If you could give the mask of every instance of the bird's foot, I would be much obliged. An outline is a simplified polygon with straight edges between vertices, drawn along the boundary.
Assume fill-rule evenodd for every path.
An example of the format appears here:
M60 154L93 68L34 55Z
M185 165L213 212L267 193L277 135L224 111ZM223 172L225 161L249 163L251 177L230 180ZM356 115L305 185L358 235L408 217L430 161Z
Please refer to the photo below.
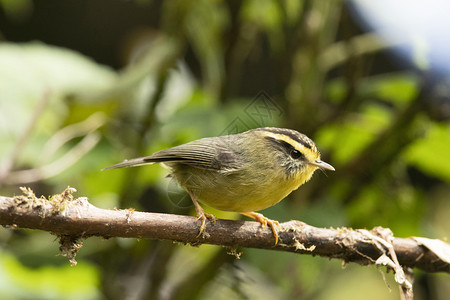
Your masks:
M206 220L209 219L213 221L215 225L216 221L216 217L214 215L204 212L203 209L201 210L197 210L197 219L195 220L201 220L201 224L200 228L199 233L197 236L197 238L201 236L205 236L206 232Z
M275 240L275 246L278 242L279 237L278 234L277 229L274 227L280 227L280 225L278 221L270 219L259 213L253 212L247 212L243 213L240 214L242 214L249 217L262 224L264 230L268 225L270 227L273 233Z
M194 193L190 190L187 190L193 202L196 212L197 219L195 220L201 220L201 224L200 228L199 233L197 236L197 238L201 236L205 238L207 237L206 228L206 220L209 219L216 223L216 218L214 215L206 213L203 209L198 202L196 197Z

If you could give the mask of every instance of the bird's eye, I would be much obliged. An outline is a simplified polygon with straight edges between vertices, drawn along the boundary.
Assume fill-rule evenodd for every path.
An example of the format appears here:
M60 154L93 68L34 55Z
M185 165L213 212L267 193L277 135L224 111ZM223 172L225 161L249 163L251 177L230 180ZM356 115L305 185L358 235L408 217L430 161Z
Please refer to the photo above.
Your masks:
M290 156L294 159L298 159L302 157L304 155L301 152L295 149L294 149L290 151Z

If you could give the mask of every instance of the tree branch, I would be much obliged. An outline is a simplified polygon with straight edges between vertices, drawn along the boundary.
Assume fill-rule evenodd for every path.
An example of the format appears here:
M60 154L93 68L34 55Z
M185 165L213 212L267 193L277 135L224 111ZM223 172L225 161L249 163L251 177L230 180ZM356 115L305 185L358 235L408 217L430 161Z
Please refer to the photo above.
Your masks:
M23 188L25 196L7 197L0 197L0 225L43 230L59 235L62 248L68 243L73 243L71 251L74 255L81 246L76 240L92 236L111 237L144 238L170 240L192 245L213 244L234 248L241 247L286 251L341 259L346 262L353 262L366 265L371 264L386 265L394 270L392 265L396 260L395 255L386 261L392 247L402 268L418 268L428 272L450 272L448 257L442 257L441 253L450 250L450 245L440 241L441 252L435 251L423 242L423 238L399 238L383 239L387 229L376 228L371 231L342 228L335 229L317 228L298 221L291 221L280 224L279 243L275 246L272 231L268 228L263 229L260 223L244 221L224 220L218 219L216 223L207 223L206 235L198 237L199 223L195 217L157 213L139 212L132 210L108 210L98 208L90 204L86 197L74 198L72 194L75 190L69 187L61 194L52 196L48 200L43 197L37 198L31 190Z

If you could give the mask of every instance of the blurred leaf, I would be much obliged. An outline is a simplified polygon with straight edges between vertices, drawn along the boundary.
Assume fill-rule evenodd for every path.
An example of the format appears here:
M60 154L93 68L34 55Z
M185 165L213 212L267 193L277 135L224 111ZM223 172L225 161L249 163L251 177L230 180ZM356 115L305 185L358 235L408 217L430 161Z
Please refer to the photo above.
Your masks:
M155 112L156 116L161 123L165 123L167 119L171 117L179 108L186 105L190 100L195 101L194 93L196 93L195 86L196 86L196 82L193 76L190 72L186 64L182 63L178 63L177 68L169 71L166 87L164 94L158 104Z
M224 64L224 46L222 38L229 24L230 18L227 5L222 1L187 1L184 0L180 1L170 1L164 4L167 6L166 13L165 27L177 35L184 34L182 40L187 39L195 54L201 70L202 85L206 93L210 94L213 98L212 100L217 101L223 83L225 67Z
M134 91L133 89L144 80L150 76L151 79L172 66L180 49L180 45L176 40L166 36L157 36L141 54L138 59L121 72L117 78L117 82L103 95L100 97L109 97L113 94L119 93L123 93L127 94Z
M418 92L418 79L415 74L402 72L398 73L385 74L369 77L363 80L360 89L365 97L375 97L386 101L400 107L406 104L416 96Z
M450 161L448 158L448 151L450 148L450 126L447 124L430 124L430 127L425 138L421 139L409 146L405 154L405 157L407 161L429 175L434 176L450 183Z
M335 78L337 79L330 80L325 87L325 91L324 93L328 99L329 99L333 102L337 102L341 100L346 96L347 92L347 87L344 79L342 78Z
M0 92L2 96L0 100L0 111L4 113L0 119L0 143L7 146L1 147L0 156L3 156L9 152L20 134L24 131L27 125L34 116L39 105L44 106L42 115L38 116L38 121L33 126L33 137L27 142L35 161L37 150L42 148L43 142L51 136L60 127L68 113L67 105L62 100L63 96L72 93L96 93L111 86L116 78L115 73L108 68L97 64L91 60L71 50L50 46L39 43L32 43L20 45L16 44L2 43L0 47Z
M72 267L67 263L66 265L59 267L48 265L34 269L31 269L24 266L11 255L4 251L0 251L0 297L5 294L9 297L13 294L19 299L33 298L52 299L95 299L98 295L99 275L98 271L95 267L84 262L80 262L76 267Z
M334 270L332 280L328 281L325 288L322 288L319 295L312 298L319 300L342 300L355 299L376 300L380 299L389 300L395 300L400 299L398 290L391 274L384 276L376 269L373 267L362 267L359 265L353 264L349 264L339 270Z
M259 299L263 300L280 299L284 299L282 288L266 276L267 274L258 269L253 265L241 260L236 262L235 264L229 264L222 268L219 273L209 285L202 291L200 299L215 299L219 300L236 299Z
M286 19L287 23L291 25L295 24L299 19L303 10L304 1L292 0L287 0L282 2L282 3L285 7L285 11Z
M245 0L241 12L241 18L245 21L258 26L267 33L273 50L280 50L284 42L283 38L284 38L282 29L283 21L284 22L282 8L279 2L274 0Z
M398 73L394 73L371 76L366 77L361 79L361 83L358 87L358 95L362 98L373 98L391 103L397 107L402 107L410 101L417 95L418 89L418 79L416 75L410 73L400 72ZM328 82L326 86L325 93L329 99L336 102L345 98L347 91L347 83L343 78L339 77Z
M273 29L280 28L282 19L282 14L280 10L279 3L273 0L265 0L261 1L255 0L246 0L244 4L242 11L242 16L245 20L254 22L263 28L268 29Z
M110 68L99 65L90 59L76 52L71 50L48 45L36 42L25 44L19 44L1 43L0 48L0 91L9 91L9 100L18 100L23 97L30 96L30 92L39 97L43 90L50 90L57 93L64 93L83 92L88 93L97 92L112 85L116 75ZM18 94L11 94L14 92Z
M322 148L327 149L332 152L333 163L343 164L354 157L372 141L389 123L391 117L390 112L386 108L376 104L367 104L360 113L349 116L344 124L326 126L320 129L316 135L315 139Z
M407 186L396 187L393 183L392 177L384 178L373 185L366 186L357 200L347 206L348 216L352 227L361 228L372 228L376 226L389 227L394 233L394 235L400 237L420 234L420 221L423 214L423 209L424 201L422 201L421 194Z
M33 10L33 1L31 0L0 0L0 7L2 7L6 16L15 21L19 22L26 18L30 16Z

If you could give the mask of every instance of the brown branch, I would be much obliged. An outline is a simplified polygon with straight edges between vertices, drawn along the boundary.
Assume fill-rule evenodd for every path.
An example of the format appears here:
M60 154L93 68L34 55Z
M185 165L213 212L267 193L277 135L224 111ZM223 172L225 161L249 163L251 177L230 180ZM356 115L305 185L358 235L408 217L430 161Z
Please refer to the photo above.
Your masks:
M244 221L224 220L218 219L216 223L207 223L207 235L198 238L199 224L194 217L168 214L141 212L130 210L109 210L97 208L89 203L86 198L74 199L71 193L75 190L69 188L61 194L53 196L48 200L43 197L37 199L31 190L23 189L25 196L7 197L0 197L0 224L4 226L45 230L64 238L64 243L72 240L76 248L65 252L74 252L82 246L76 240L92 236L111 237L144 238L170 240L192 245L213 244L235 248L244 247L293 252L340 259L361 264L382 264L394 268L385 259L390 254L385 242L378 243L382 238L379 227L370 232L366 230L353 230L345 228L331 229L317 228L298 221L291 221L280 224L279 243L275 246L272 232L269 228L263 229L260 223ZM407 238L392 238L392 244L399 263L404 268L418 268L428 272L450 272L450 265L446 259L442 259L416 240ZM446 248L450 246L442 242Z

